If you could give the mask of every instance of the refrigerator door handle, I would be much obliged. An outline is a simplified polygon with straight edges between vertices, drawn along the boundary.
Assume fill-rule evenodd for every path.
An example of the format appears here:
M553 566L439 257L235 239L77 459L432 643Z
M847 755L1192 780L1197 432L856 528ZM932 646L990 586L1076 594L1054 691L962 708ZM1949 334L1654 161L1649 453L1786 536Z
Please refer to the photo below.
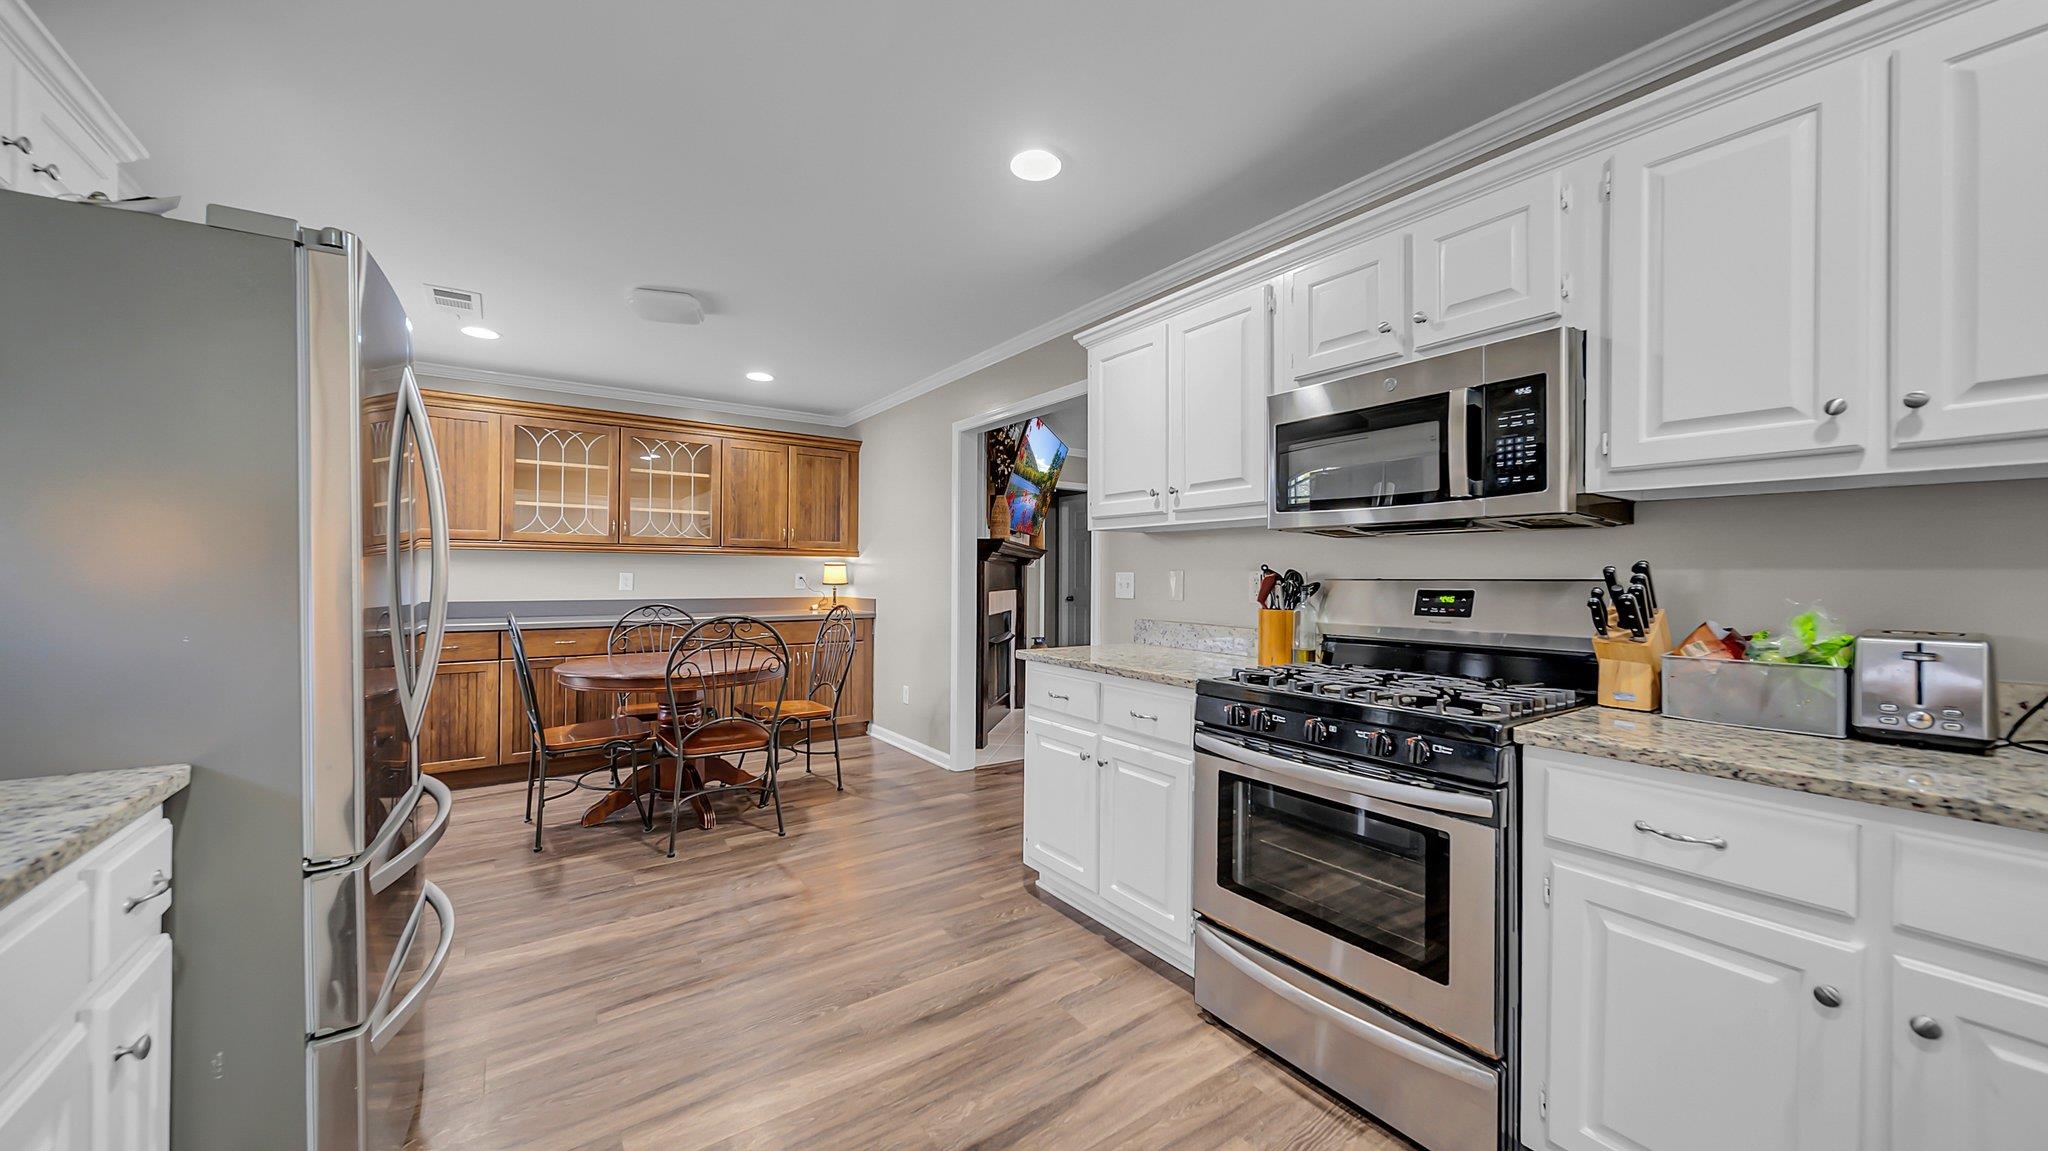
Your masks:
M370 1025L367 1036L371 1050L381 1050L388 1041L406 1027L442 974L454 943L456 922L451 901L438 886L430 881L423 888L424 902L432 908L439 922L441 932L435 953L418 980L395 1005L390 1012ZM404 945L409 948L412 940L410 931Z
M398 510L405 495L404 436L409 433L416 445L423 474L428 517L430 570L427 633L417 669L410 668L410 651L395 651L393 663L397 676L400 703L411 735L418 736L438 664L446 629L450 535L442 475L428 415L410 364L405 369L394 408L391 456L387 497L391 524L386 543L388 581L393 598L394 646L403 647L409 640L401 623L405 605L396 601L401 594Z
M423 774L419 780L421 788L434 799L437 809L432 823L403 850L395 855L374 865L368 873L369 887L372 893L380 892L413 869L433 848L445 834L452 808L452 796L447 786L435 777Z

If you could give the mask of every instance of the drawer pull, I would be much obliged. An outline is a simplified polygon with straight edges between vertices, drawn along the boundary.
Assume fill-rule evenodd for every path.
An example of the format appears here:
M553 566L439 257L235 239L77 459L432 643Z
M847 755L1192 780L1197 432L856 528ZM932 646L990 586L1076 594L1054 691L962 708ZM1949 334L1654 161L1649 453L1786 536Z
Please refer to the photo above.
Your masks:
M1066 694L1052 692L1048 691L1046 694L1048 698L1063 701L1070 701L1070 696Z
M130 1044L115 1048L113 1058L117 1064L121 1059L132 1056L139 1061L146 1060L151 1053L153 1046L152 1036L146 1033Z
M1662 830L1642 820L1636 820L1633 825L1638 832L1654 835L1677 842L1709 846L1716 850L1726 850L1728 846L1727 841L1720 837L1698 837Z
M130 897L124 902L123 909L124 914L132 913L144 904L169 894L172 888L172 880L159 869L153 873L151 889L143 895Z
M1128 713L1131 718L1139 720L1156 722L1159 718L1157 715L1140 713L1129 709Z
M556 645L561 646L572 645L578 642L576 639L557 639L552 642Z

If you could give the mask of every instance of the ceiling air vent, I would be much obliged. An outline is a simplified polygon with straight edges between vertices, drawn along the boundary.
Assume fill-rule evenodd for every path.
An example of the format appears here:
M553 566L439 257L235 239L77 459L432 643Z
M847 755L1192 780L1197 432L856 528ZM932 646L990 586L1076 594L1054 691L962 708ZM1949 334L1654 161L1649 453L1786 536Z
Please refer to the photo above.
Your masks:
M435 306L465 320L479 320L482 315L481 298L478 292L426 284L426 289Z

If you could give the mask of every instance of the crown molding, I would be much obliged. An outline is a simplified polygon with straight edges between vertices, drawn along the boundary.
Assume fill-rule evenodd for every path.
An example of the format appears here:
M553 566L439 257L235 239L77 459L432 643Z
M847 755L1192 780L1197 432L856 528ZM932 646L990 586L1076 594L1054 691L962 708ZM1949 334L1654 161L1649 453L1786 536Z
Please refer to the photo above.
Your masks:
M560 378L426 361L414 363L415 374L478 384L649 404L668 408L711 412L728 415L778 420L821 427L844 428L853 422L842 414L739 403L622 386L598 384Z
M1464 168L1479 158L1557 124L1585 114L1618 97L1841 2L1837 0L1744 0L1317 198L907 386L849 411L847 421L858 423L1046 341L1108 320L1125 311L1356 212Z
M148 151L45 26L22 0L0 0L0 44L13 52L32 75L44 85L95 140L121 165L148 158Z

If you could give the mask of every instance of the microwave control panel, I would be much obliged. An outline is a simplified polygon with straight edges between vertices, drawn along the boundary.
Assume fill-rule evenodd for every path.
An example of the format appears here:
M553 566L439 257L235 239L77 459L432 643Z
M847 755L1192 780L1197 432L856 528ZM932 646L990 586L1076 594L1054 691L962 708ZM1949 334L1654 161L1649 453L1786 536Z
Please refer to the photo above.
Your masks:
M1545 378L1541 375L1487 384L1483 387L1480 469L1480 495L1487 497L1542 491L1546 486L1548 445L1546 441Z

